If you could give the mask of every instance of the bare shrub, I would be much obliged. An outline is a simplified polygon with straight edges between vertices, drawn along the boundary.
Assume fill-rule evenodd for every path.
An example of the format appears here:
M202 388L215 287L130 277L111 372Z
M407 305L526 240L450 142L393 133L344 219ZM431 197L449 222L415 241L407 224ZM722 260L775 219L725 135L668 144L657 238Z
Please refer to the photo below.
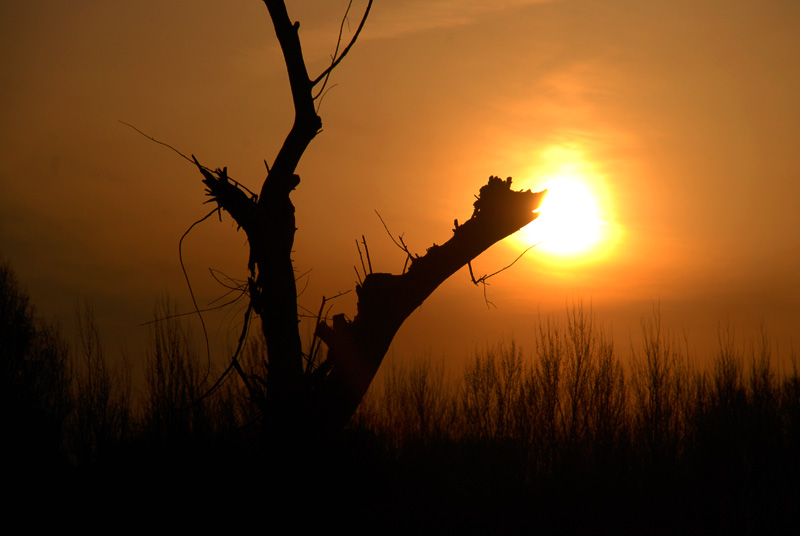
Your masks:
M601 457L606 458L619 447L628 426L628 391L622 366L615 354L613 343L605 340L601 336L597 349L597 364L592 380L589 427L590 433L590 438L595 450Z
M591 311L584 311L582 304L574 307L567 314L567 329L563 347L565 351L565 385L566 389L564 400L563 413L565 440L569 443L579 442L587 436L590 418L593 408L589 406L591 402L592 380L597 364L597 355L598 337L595 331L594 320Z
M77 312L79 339L78 350L76 354L74 390L75 404L72 427L72 438L74 454L78 463L93 463L116 448L130 435L133 422L132 391L130 364L125 358L120 367L110 368L104 354L93 310L89 304L85 304L83 309Z
M622 366L615 354L613 341L605 336L597 325L591 310L578 303L567 311L566 331L551 317L539 321L535 360L525 385L525 398L529 414L532 418L530 442L536 455L540 469L551 470L562 462L574 463L607 458L626 433L628 418L628 391Z
M203 373L193 343L190 329L175 317L174 308L166 298L157 304L155 312L155 321L152 325L145 369L145 380L144 425L153 438L170 439L185 437L192 433L206 433L211 427L206 400L200 400L206 388L206 379Z
M563 373L565 356L565 339L554 318L548 317L545 323L539 322L536 349L537 358L531 372L530 380L526 382L527 390L526 399L531 403L536 402L536 409L532 411L533 421L533 428L538 434L539 449L546 457L546 462L552 465L557 455L555 447L562 439L563 421L562 398Z
M687 407L684 403L689 392L690 380L688 357L682 353L671 334L662 327L660 311L656 305L650 319L643 320L641 329L644 337L641 350L632 349L632 376L635 436L647 454L649 461L658 465L674 463L680 453L685 437L686 416L681 409Z
M464 433L469 437L491 439L509 438L518 427L515 421L520 414L517 409L522 397L522 353L513 340L509 346L501 345L486 351L483 356L477 355L465 372L461 397L461 411L464 422Z
M398 446L410 441L420 441L424 443L449 437L452 433L454 412L452 390L445 373L443 361L435 365L429 357L414 360L409 364L391 360L383 382L380 403L372 405L371 410L380 417L376 419L382 434L389 439L393 445ZM370 406L368 401L361 413L362 420ZM371 394L370 400L374 400L375 394Z

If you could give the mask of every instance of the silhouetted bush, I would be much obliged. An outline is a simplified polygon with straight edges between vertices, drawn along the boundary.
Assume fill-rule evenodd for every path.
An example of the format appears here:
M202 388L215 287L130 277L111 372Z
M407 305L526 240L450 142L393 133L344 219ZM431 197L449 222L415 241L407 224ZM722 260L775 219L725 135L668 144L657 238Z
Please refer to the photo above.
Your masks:
M65 465L67 461L64 425L73 405L70 388L71 375L68 347L57 327L39 318L30 304L28 294L21 289L13 272L7 262L0 262L0 424L3 428L2 457L4 465L13 465L16 472L24 472L27 478Z
M113 455L131 436L135 422L130 364L127 360L117 367L111 367L106 360L92 308L87 303L83 310L77 311L79 335L79 342L75 360L74 394L75 406L70 425L71 452L77 464L92 464L100 462L101 458Z

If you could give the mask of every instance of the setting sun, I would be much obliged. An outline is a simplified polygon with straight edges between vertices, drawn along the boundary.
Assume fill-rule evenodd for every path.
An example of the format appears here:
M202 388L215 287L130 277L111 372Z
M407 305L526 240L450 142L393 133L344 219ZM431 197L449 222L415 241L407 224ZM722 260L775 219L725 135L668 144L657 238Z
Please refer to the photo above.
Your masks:
M574 149L561 147L552 147L543 152L544 166L539 179L535 181L539 189L546 188L549 192L540 210L541 216L522 230L517 239L520 244L526 247L537 243L537 249L553 257L569 258L586 255L599 246L606 237L604 233L605 223L601 196L596 190L596 175L592 170L590 165L583 160L580 152Z
M526 232L530 237L542 242L539 249L556 254L573 254L582 252L589 248L598 240L600 233L600 223L597 203L586 186L577 180L565 177L556 179L547 185L548 193L541 210L541 214L535 226L530 226L531 230Z

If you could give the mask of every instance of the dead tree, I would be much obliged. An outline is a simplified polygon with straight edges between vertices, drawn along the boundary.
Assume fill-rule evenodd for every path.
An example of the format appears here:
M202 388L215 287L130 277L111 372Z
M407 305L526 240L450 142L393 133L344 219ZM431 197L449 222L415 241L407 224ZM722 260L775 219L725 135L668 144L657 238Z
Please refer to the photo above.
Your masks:
M298 33L299 22L291 22L283 0L264 0L285 60L295 111L294 122L265 179L258 195L249 194L227 175L226 169L209 170L197 162L209 195L245 232L249 241L250 309L260 317L268 358L267 378L250 378L241 368L237 368L263 413L268 426L282 434L332 432L342 428L356 409L379 367L396 332L407 317L446 279L493 244L508 236L534 220L546 192L511 191L511 179L503 180L493 176L481 189L471 218L454 229L452 237L444 244L431 246L423 256L413 256L409 267L402 274L370 273L356 289L358 299L357 313L351 321L337 314L330 325L323 320L316 326L316 335L327 347L326 359L312 370L307 367L298 327L297 291L291 254L295 230L295 209L289 196L301 181L295 170L309 143L320 131L322 123L314 105L321 86L354 44L373 4L370 0L352 40L321 74L312 79L307 71Z

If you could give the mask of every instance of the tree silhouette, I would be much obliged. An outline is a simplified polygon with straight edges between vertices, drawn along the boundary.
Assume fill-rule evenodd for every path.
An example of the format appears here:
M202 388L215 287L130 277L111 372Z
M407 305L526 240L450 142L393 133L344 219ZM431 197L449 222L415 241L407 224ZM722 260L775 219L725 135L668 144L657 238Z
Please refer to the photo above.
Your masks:
M4 428L0 454L8 466L12 463L25 468L27 478L37 477L65 464L67 460L64 450L64 427L73 403L70 390L71 374L68 347L57 326L40 318L30 303L29 295L21 288L9 264L0 258L0 422ZM7 475L13 480L13 470Z
M331 324L320 318L314 334L327 347L326 358L318 363L315 345L304 355L298 327L297 291L291 254L295 230L295 209L289 196L301 181L295 170L308 145L321 129L322 123L315 106L330 75L354 45L374 3L370 0L351 42L335 55L327 69L312 79L307 70L298 33L299 22L292 23L283 0L264 0L285 60L295 112L294 121L257 195L228 177L226 168L212 170L195 161L212 200L232 217L247 236L249 245L249 305L245 319L245 326L253 312L260 316L268 361L266 377L246 373L234 356L233 363L265 418L267 428L286 437L306 437L308 433L332 433L342 428L355 410L373 378L400 324L446 279L492 245L533 221L546 192L512 191L511 181L493 177L481 188L471 218L460 225L456 222L452 237L442 245L432 245L423 256L413 255L404 247L410 261L401 274L369 273L355 289L358 299L356 316L350 321L342 314L333 316Z

